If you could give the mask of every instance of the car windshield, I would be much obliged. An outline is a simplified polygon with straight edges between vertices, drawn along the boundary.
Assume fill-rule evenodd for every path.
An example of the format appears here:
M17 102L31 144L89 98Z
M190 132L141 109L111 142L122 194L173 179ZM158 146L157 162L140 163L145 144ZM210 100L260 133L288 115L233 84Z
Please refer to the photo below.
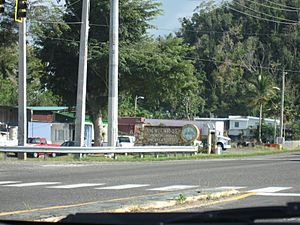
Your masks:
M40 144L41 142L40 138L29 138L28 141L28 143L33 144Z
M197 224L203 222L231 222L232 217L239 222L251 223L258 217L288 216L285 222L299 222L290 218L300 207L295 203L300 202L300 0L36 0L0 0L0 224L15 220L47 222L61 222L113 224L121 222L125 224ZM167 213L156 217L161 221L153 221L154 213ZM186 214L186 213L208 213L203 216Z
M130 138L128 137L118 137L118 141L121 143L122 141L122 143L126 143L126 142L130 143Z

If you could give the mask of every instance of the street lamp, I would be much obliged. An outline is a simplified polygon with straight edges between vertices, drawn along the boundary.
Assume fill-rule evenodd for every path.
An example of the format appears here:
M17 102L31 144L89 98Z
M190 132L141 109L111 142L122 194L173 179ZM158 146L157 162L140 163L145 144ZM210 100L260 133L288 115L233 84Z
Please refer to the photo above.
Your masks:
M138 99L144 99L144 97L142 96L135 96L135 108L134 109L135 115L136 117L137 105Z

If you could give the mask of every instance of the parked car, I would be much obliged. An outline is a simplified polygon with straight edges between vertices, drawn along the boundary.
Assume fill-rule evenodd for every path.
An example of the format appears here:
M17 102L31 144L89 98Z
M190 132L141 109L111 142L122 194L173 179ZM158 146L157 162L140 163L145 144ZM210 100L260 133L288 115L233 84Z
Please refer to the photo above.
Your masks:
M59 146L62 147L79 147L79 143L78 145L76 141L66 141L64 142ZM58 155L65 155L69 153L67 153L61 153ZM82 156L86 156L88 154L82 154ZM83 146L86 147L88 146Z
M132 136L120 136L119 135L118 140L117 146L120 147L134 147L135 138Z
M60 146L63 147L69 147L76 146L76 142L74 141L67 141L63 142Z
M47 142L46 138L38 137L31 137L27 139L27 146L37 146L41 147L45 146L50 147L58 147L61 146L57 144L53 144L47 143ZM56 157L57 154L53 152L42 153L36 152L32 152L34 153L28 153L27 155L30 157L38 158L41 155L49 155L53 157Z

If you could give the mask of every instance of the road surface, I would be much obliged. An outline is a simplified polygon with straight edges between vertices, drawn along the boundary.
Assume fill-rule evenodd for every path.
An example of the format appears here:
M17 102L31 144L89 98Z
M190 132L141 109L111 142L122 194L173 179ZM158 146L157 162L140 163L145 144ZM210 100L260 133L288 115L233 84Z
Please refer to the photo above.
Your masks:
M213 209L224 209L228 208L271 205L284 205L288 202L295 201L300 202L300 152L274 155L233 159L195 160L148 162L102 162L96 163L86 162L70 163L64 162L4 161L0 161L0 219L23 219L54 216L59 216L70 213L80 212L84 207L92 212L102 211L106 209L97 208L91 203L100 202L116 206L121 204L124 199L134 199L138 196L153 196L171 192L182 193L187 190L217 189L226 187L236 189L247 193L255 191L255 195L232 202L221 203L216 205L192 209L188 211L205 211Z

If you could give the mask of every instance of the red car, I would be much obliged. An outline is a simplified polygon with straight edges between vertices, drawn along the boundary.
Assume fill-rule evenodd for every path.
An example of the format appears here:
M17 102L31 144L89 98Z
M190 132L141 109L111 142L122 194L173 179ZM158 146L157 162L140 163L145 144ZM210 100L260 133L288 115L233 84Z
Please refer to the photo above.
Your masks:
M48 144L46 139L41 137L32 137L27 139L27 146L43 146L58 147L61 145L55 144ZM37 158L41 155L46 155L44 154L51 155L52 157L56 157L57 154L53 152L54 153L49 152L45 153L41 153L36 152L32 153L28 153L28 156L33 156L31 157Z

